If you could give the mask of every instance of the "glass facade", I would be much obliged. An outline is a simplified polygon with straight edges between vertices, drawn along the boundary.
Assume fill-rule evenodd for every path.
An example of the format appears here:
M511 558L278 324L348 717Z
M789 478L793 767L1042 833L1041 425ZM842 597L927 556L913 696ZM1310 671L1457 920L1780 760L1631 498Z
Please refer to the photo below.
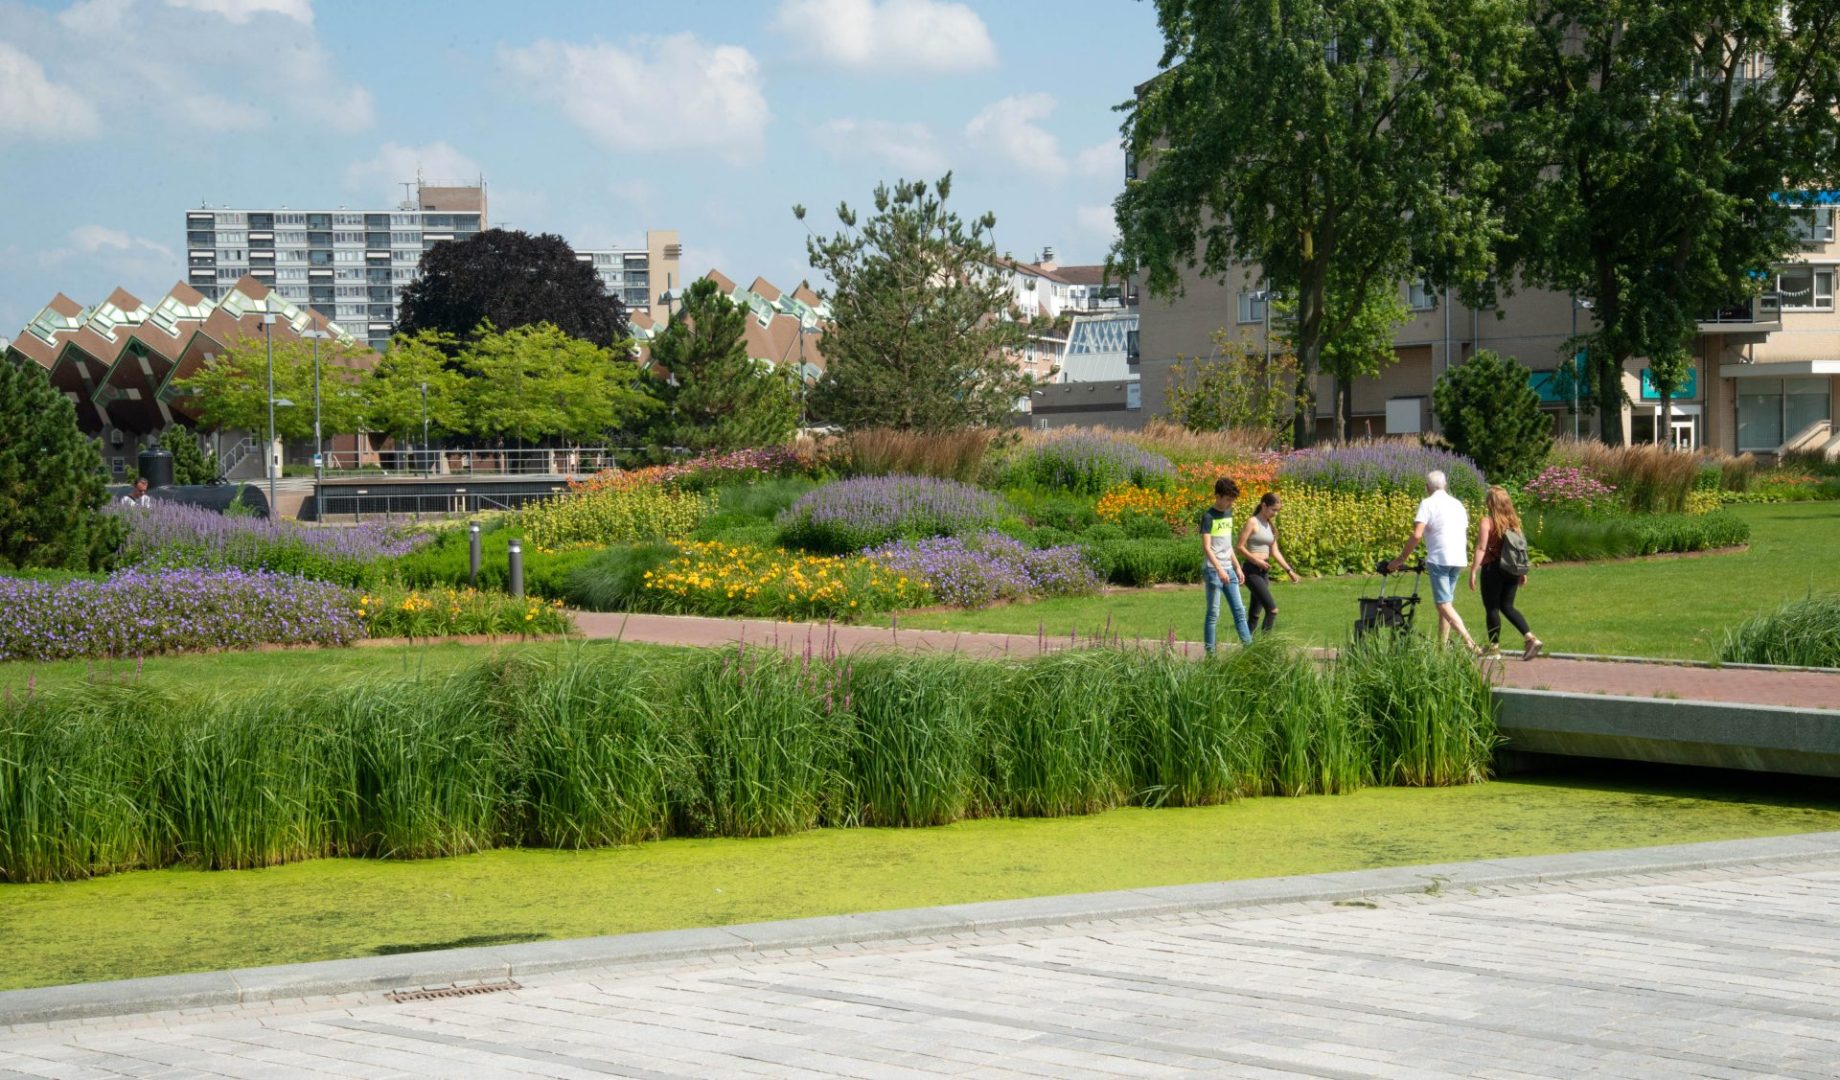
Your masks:
M1738 451L1774 451L1786 440L1799 434L1812 423L1831 419L1831 382L1828 378L1776 379L1745 378L1737 381Z

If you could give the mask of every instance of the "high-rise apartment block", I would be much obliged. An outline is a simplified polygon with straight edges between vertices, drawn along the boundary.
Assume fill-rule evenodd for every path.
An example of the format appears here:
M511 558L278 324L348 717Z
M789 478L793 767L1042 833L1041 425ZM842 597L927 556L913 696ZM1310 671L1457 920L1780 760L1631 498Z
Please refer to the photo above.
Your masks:
M631 313L644 313L659 317L666 315L659 298L668 290L681 290L685 285L680 272L681 247L676 230L647 231L644 248L576 248L577 258L592 264L608 293L620 299Z
M381 350L392 333L403 288L419 277L421 254L437 244L474 235L488 225L484 183L416 183L416 197L391 210L303 210L284 207L267 210L203 208L186 212L187 281L208 299L218 299L246 274L271 287L281 299L308 306Z

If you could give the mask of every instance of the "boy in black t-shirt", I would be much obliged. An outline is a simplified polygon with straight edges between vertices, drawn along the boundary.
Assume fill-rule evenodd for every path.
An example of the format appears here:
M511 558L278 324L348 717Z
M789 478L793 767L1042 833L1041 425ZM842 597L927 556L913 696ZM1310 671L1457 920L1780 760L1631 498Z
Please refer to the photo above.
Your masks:
M1243 575L1234 554L1235 537L1232 512L1239 490L1235 481L1226 476L1216 480L1214 505L1203 512L1198 521L1204 555L1203 577L1206 600L1203 634L1205 651L1212 656L1216 650L1220 595L1225 593L1242 644L1251 644L1252 636L1240 587Z

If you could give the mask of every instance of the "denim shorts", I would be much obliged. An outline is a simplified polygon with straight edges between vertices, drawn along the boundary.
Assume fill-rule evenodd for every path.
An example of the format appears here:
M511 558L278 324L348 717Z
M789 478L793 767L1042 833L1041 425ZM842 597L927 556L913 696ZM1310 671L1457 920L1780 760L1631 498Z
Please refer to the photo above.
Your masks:
M1427 568L1432 588L1432 597L1434 604L1454 603L1456 585L1463 568L1458 566L1449 566L1438 564L1428 564Z

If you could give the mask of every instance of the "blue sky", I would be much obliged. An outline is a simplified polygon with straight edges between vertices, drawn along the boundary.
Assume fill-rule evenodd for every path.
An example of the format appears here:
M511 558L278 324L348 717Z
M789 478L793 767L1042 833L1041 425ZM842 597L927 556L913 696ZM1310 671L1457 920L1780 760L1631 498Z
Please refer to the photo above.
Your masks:
M744 283L758 273L787 288L806 275L804 232L789 208L803 202L824 231L839 200L865 205L877 180L955 172L953 202L964 214L995 211L999 247L1025 258L1052 244L1063 262L1099 261L1111 235L1109 204L1122 183L1115 105L1154 70L1161 46L1151 5L1120 0L1068 0L1054 5L928 0L709 0L653 5L563 0L92 0L46 3L0 0L0 337L11 337L58 290L91 304L117 283L151 301L182 277L183 210L200 205L379 208L394 204L418 167L430 178L485 176L494 224L561 234L578 247L641 243L647 227L679 230L689 274L716 265Z

